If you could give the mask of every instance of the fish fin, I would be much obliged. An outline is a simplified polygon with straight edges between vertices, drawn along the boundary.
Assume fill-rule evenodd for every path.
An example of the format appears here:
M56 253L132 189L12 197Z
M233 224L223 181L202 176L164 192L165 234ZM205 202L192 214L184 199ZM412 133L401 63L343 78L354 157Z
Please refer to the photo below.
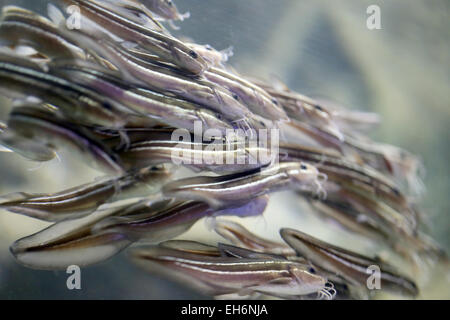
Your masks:
M117 227L123 223L131 222L129 221L132 220L126 217L122 217L112 216L113 217L108 217L100 221L93 225L91 229L92 233L98 233L103 232L106 230L110 231Z
M23 157L29 160L41 162L50 161L56 157L56 152L50 147L42 143L23 137L12 132L5 131L1 134L0 139L0 144L6 148Z
M30 198L30 195L26 193L22 192L14 192L16 193L11 193L4 195L0 197L0 206L11 205L9 204L15 203L26 200L26 199Z
M214 296L214 299L219 300L252 300L257 299L259 298L261 294L257 292L252 292L251 294L247 295L241 295L238 293L233 293L218 295Z
M230 256L240 258L263 259L274 260L286 260L284 257L276 255L257 252L243 248L237 247L235 246L222 243L218 243L218 248L220 251L222 256L227 257L225 256Z
M66 19L64 15L60 9L59 9L54 5L50 3L47 5L47 9L48 15L50 19L56 26L60 26L64 24L66 21Z
M289 284L292 280L292 278L288 277L282 277L274 279L273 279L269 281L256 285L245 287L237 293L241 296L245 295L246 296L253 294L256 292L264 293L266 290L263 289L264 286L271 285L285 285Z
M138 48L138 43L130 41L122 41L121 44L123 48L124 46L124 48L129 50L130 49L134 49Z
M270 81L272 85L276 90L284 92L290 92L290 90L288 86L277 76L275 74L271 74L270 77Z
M290 283L292 280L292 278L290 277L279 277L281 278L274 279L267 282L264 284L271 284L282 285Z
M349 292L350 297L354 299L363 300L368 300L370 297L370 292L366 287L355 285L347 284Z
M214 216L209 216L204 219L204 224L207 230L211 232L215 230L217 223L217 218Z
M244 296L248 296L254 293L254 288L256 287L248 287L244 288L238 291L236 294L241 297Z

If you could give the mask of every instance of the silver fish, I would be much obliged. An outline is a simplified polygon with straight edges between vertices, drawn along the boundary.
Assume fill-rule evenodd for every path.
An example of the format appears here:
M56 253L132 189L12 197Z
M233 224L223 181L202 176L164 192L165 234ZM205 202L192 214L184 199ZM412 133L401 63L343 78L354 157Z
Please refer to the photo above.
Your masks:
M232 221L215 219L212 223L213 230L236 246L264 254L278 255L286 257L295 256L296 254L294 250L288 246L286 244L268 240L260 237L252 233L240 224Z
M159 246L165 248L173 249L189 253L200 254L208 256L214 256L218 257L222 255L219 248L214 246L205 244L200 242L187 240L169 240L160 243Z
M175 4L172 0L142 0L143 4L149 8L152 12L156 14L160 17L169 20L178 20L182 21L190 16L188 12L184 14L180 14Z
M125 40L136 42L141 46L150 51L181 67L185 70L194 74L201 74L207 67L206 62L193 50L189 48L180 41L173 37L147 28L110 10L94 1L76 0L61 0L61 2L68 6L73 5L77 5L80 9L81 14L88 19L101 26L112 33Z
M123 207L101 210L97 211L83 218L58 222L30 236L18 240L11 245L10 250L19 263L32 268L37 269L52 270L65 269L70 265L86 266L106 260L119 252L131 244L132 242L123 235L116 233L105 233L93 234L89 231L95 223L109 216L119 214L123 211Z
M210 68L210 70L204 72L204 76L209 80L222 86L227 88L239 97L248 108L254 113L268 119L275 121L287 121L289 120L283 109L277 105L278 102L263 90L257 87L244 79L222 70L215 68Z
M153 12L148 9L141 1L137 0L97 0L98 3L104 2L108 3L109 6L113 6L113 11L119 12L121 15L134 21L137 23L143 24L146 28L153 29L162 33L169 34L169 33L161 24L155 17Z
M210 143L183 141L178 141L170 138L162 139L150 136L147 139L133 143L125 150L118 153L126 168L140 167L145 166L166 163L173 163L191 168L195 171L208 170L219 173L240 172L262 167L268 163L258 157L262 152L267 153L267 149L250 146L244 146L239 143L225 143L216 142Z
M215 49L209 45L202 45L191 42L187 42L186 45L196 51L209 65L211 67L223 68L224 64L228 61L229 58L233 56L233 51L232 47L221 51Z
M418 289L415 283L411 280L395 272L392 267L386 264L379 259L375 259L358 254L332 245L319 240L299 231L292 229L282 229L280 233L283 239L301 256L305 257L317 266L342 277L354 285L366 286L366 282L368 278L367 269L370 266L375 265L381 268L381 289L395 292L414 297L418 294Z
M5 89L1 92L12 98L17 98L31 96L38 98L58 108L58 112L62 113L70 119L77 123L84 123L116 128L122 127L127 120L127 115L124 114L125 108L114 101L103 96L98 95L93 91L70 82L64 79L51 75L46 72L38 65L26 59L0 53L0 88Z
M16 213L22 214L45 221L58 221L69 219L79 218L91 213L104 203L136 197L147 197L158 192L164 180L166 180L171 174L166 170L155 170L152 168L147 168L123 176L118 178L107 179L79 186L53 194L44 194L14 193L0 197L0 207Z
M60 65L57 72L62 72L69 79L83 85L95 90L121 103L132 111L146 117L149 117L176 128L184 128L194 133L195 124L201 123L203 130L214 129L219 130L223 133L232 128L232 126L219 119L216 114L198 106L185 101L160 94L143 89L133 89L124 84L117 78L113 78L99 71L94 71L91 69L72 67L68 66L63 68Z
M395 182L387 176L366 165L350 161L338 154L331 153L317 148L305 147L300 145L288 144L280 144L280 152L282 161L287 161L298 160L308 162L314 164L322 173L326 174L329 179L335 181L345 180L347 182L352 182L356 185L360 186L364 184L368 192L371 192L378 197L380 197L400 211L404 212L409 215L414 216L413 212L409 209L405 196Z
M53 149L43 143L38 142L25 138L6 130L6 131L0 133L0 145L3 147L2 152L14 152L30 160L35 161L42 162L49 161L55 158L57 154Z
M212 83L199 82L194 80L170 73L137 57L125 49L108 41L102 41L103 46L111 56L112 61L122 73L129 74L128 80L132 82L140 81L157 90L164 92L169 92L183 98L201 105L219 113L231 121L242 121L247 118L251 118L251 113L249 109L239 101L239 97L226 91L225 89Z
M55 115L39 108L23 106L21 107L16 107L11 113L8 123L8 131L13 132L25 138L29 138L42 143L50 147L55 150L68 147L82 153L86 158L92 160L87 163L93 165L97 168L107 172L118 173L122 173L123 171L120 160L115 153L99 141L88 132L76 127L69 123L56 118Z
M171 182L164 186L163 193L167 196L182 199L187 199L201 201L208 203L211 207L218 208L225 207L232 203L246 202L250 199L272 192L289 188L298 189L309 189L317 187L319 172L314 166L303 163L298 162L294 163L281 163L265 169L258 169L246 172L216 177L211 177L203 176L182 179L177 181Z
M233 293L241 295L249 295L256 292L274 296L280 296L292 298L313 293L317 293L324 289L327 280L322 277L309 273L303 265L287 260L249 259L207 256L203 254L197 254L161 247L152 246L132 249L129 254L141 266L153 272L162 273L186 285L191 286L204 293L214 296Z
M48 58L58 58L62 59L77 58L85 58L86 56L82 49L75 43L68 39L60 32L55 24L31 11L19 7L11 6L3 7L0 25L0 43L10 46L25 45L33 47L34 49Z
M257 199L241 206L223 210L215 210L209 207L206 203L190 201L184 202L171 201L168 205L161 210L159 205L155 208L154 203L147 207L143 206L138 208L138 213L131 213L135 210L128 210L126 215L110 217L99 222L93 228L93 232L109 232L125 234L127 237L136 241L143 239L145 242L156 243L168 240L176 237L186 232L199 220L206 217L214 217L224 215L252 216L262 214L267 204L267 199Z

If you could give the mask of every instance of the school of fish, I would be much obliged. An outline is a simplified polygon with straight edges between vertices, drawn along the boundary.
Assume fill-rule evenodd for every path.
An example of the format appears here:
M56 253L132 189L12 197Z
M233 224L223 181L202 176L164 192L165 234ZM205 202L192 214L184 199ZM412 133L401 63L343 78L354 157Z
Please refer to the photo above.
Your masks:
M129 259L149 272L161 275L216 299L276 298L281 299L366 299L374 296L367 286L367 268L374 265L381 268L381 289L404 297L415 298L420 290L413 276L405 274L378 256L367 256L320 240L302 230L283 228L279 233L284 242L270 241L224 216L246 217L263 215L271 195L276 192L290 192L308 201L311 211L326 223L332 221L343 229L387 246L402 259L413 266L424 259L447 259L445 253L421 230L426 218L417 201L424 190L421 180L422 165L418 158L403 149L373 141L366 134L380 122L376 114L350 110L294 92L279 81L250 78L240 74L228 64L232 49L222 51L171 35L170 29L179 29L175 24L189 17L189 13L181 14L172 0L58 0L48 6L47 17L16 6L3 6L0 21L0 94L11 100L13 107L7 119L0 119L0 150L37 162L51 161L64 148L81 155L80 160L104 174L85 184L52 194L16 192L0 196L0 209L52 223L48 228L14 242L9 249L18 263L34 269L63 270L70 265L87 266L104 261L126 249ZM187 240L174 240L202 219L209 219L212 230L224 239L214 245ZM276 141L270 136L264 145L250 143L273 129L278 133ZM189 139L173 140L173 132L183 129ZM181 167L189 168L190 176L181 178L176 174ZM230 138L227 132L243 132L241 137ZM254 156L262 153L271 155L262 159ZM186 163L183 157L201 160Z

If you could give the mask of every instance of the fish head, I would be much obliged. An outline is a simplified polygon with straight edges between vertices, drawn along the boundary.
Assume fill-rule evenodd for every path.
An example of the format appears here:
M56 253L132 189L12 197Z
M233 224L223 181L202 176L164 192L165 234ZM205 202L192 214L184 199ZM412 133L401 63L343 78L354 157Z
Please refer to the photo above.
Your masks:
M199 110L198 112L199 118L203 121L205 128L205 130L212 129L218 130L218 131L222 134L218 137L226 135L228 130L232 130L234 128L230 124L226 122L226 120L223 115L217 112L208 112Z
M299 288L301 288L301 294L306 294L318 292L324 288L327 282L327 279L317 274L314 268L306 266L301 265L297 266L291 266L290 271L293 276L299 285Z
M201 55L197 53L197 51L190 48L178 47L174 47L171 49L175 60L182 66L190 72L194 73L196 75L201 75L208 67L207 63Z
M311 184L319 180L318 179L320 174L318 169L313 165L302 162L291 166L286 171L288 175L293 181L295 185L300 185Z
M297 230L292 229L288 228L284 228L280 230L280 234L282 238L297 254L297 255L305 258L309 260L316 265L317 259L317 253L319 249L310 242L307 235Z
M156 13L164 18L171 20L179 20L181 16L176 5L175 4L172 0L158 0L156 5L157 12Z

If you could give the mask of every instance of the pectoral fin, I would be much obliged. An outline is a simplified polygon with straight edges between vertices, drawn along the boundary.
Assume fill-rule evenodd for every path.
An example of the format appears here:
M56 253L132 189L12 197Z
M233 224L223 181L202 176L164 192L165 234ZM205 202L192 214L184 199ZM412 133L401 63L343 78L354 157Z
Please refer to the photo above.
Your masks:
M237 293L241 296L245 296L250 295L257 292L261 293L265 293L268 291L264 288L267 288L269 286L280 286L287 285L292 282L292 278L288 277L282 277L274 279L273 279L269 281L262 283L258 285L250 286L243 288Z

